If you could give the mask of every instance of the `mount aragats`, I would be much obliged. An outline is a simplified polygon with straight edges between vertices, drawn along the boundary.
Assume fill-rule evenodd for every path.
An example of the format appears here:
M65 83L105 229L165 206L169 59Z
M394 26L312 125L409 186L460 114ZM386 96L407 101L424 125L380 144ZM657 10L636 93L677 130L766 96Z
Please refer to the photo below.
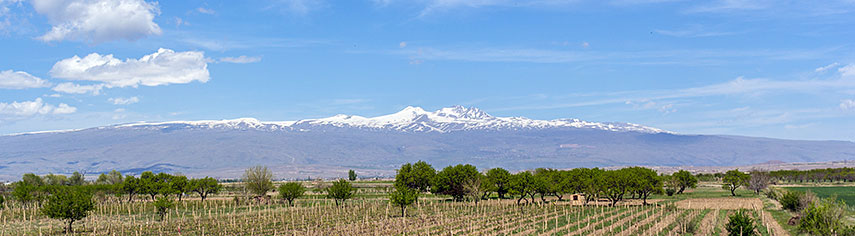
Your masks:
M635 124L589 122L576 119L536 120L520 117L494 117L478 109L456 106L429 112L417 107L408 107L397 113L371 118L346 115L339 115L327 118L280 122L262 122L251 118L216 121L184 121L126 124L77 130L31 133L0 136L0 179L13 180L28 172L40 174L53 173L61 174L79 171L94 174L116 169L126 174L137 174L144 171L180 173L190 176L210 176L218 178L239 178L246 166L267 165L278 178L293 179L343 177L348 169L354 169L362 176L392 176L402 163L424 160L439 169L447 165L469 163L481 168L503 167L512 171L543 167L554 168L595 167L637 165L664 166L725 166L746 165L772 161L795 162L818 162L855 159L855 143L844 141L804 141L717 135L684 135Z

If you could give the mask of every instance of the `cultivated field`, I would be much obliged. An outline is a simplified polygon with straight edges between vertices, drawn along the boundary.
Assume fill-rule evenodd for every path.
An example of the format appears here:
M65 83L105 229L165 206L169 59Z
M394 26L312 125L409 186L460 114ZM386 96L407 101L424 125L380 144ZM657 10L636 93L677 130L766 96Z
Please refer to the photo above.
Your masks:
M139 200L132 203L118 202L116 198L106 197L87 218L75 225L75 233L82 235L717 235L725 233L726 216L739 208L747 209L757 222L759 235L788 235L764 208L762 197L744 191L737 197L729 197L730 193L718 187L702 186L675 197L660 196L648 201L654 204L642 206L640 200L629 199L614 207L609 207L606 202L594 203L585 206L550 198L546 204L538 199L535 204L516 205L515 199L481 201L476 205L472 202L453 202L441 196L425 195L415 204L407 209L406 217L400 217L400 209L389 204L386 190L391 183L358 183L359 195L340 208L331 201L314 194L298 200L293 208L279 202L265 204L249 201L235 201L236 192L226 192L204 201L192 197L181 201L160 221L151 202ZM0 235L47 235L62 234L63 221L49 219L32 206L27 208L7 202L7 208L0 211Z

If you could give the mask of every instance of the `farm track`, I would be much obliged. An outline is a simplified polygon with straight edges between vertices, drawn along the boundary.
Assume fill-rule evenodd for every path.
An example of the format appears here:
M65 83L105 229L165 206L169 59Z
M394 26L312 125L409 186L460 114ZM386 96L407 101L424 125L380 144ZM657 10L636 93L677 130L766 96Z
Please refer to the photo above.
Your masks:
M713 232L718 218L719 210L713 209L703 218L700 224L699 231L699 235L711 235Z

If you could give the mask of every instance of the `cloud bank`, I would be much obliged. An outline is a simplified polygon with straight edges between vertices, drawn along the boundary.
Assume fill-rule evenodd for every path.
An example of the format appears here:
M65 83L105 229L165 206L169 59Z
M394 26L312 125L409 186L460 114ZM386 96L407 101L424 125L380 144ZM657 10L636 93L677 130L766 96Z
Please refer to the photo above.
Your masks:
M52 28L38 39L47 42L70 40L98 43L123 39L133 41L151 35L159 35L163 32L153 20L160 12L156 2L150 3L143 0L32 0L33 7L37 13L46 16Z

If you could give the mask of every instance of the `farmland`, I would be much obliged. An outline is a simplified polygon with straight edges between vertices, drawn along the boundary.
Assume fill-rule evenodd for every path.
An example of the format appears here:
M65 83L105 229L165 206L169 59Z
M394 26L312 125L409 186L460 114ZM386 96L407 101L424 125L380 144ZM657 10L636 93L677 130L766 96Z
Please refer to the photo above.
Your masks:
M823 198L834 197L847 203L847 205L852 206L855 204L855 186L809 186L804 187L785 187L789 190L794 190L798 191L805 192L809 191L817 195L817 197Z
M749 191L740 191L738 197L731 197L729 192L713 186L701 186L676 197L658 196L645 206L637 199L628 199L613 207L609 207L607 202L592 202L587 205L575 204L571 201L547 198L548 203L540 203L517 205L515 200L493 198L481 201L476 205L471 202L454 202L443 196L425 194L412 206L406 209L406 217L401 217L399 211L388 202L387 192L392 182L357 182L358 195L343 206L337 206L315 192L297 200L293 208L278 201L267 204L250 201L234 200L240 191L224 191L203 201L197 197L181 200L160 222L151 201L140 200L130 203L106 195L87 218L75 225L75 231L84 235L349 235L390 235L395 234L418 235L699 235L723 234L727 216L737 209L746 208L759 223L757 231L762 235L779 235L786 233L773 231L778 227L774 219L766 216L762 202ZM5 210L0 210L0 221L5 226L0 229L2 235L49 235L62 233L63 221L50 219L41 214L36 206L26 207L7 202Z

